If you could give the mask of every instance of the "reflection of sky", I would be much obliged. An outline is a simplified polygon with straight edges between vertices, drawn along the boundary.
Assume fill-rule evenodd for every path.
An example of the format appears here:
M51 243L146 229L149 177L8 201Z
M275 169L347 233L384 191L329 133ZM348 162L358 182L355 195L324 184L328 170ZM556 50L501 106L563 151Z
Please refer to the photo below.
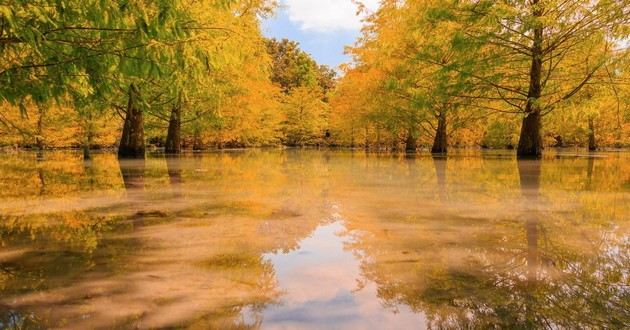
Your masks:
M397 311L384 308L376 295L376 285L370 281L362 289L359 283L362 279L359 262L350 251L344 251L344 238L337 235L346 230L339 221L319 228L308 238L302 241L298 250L285 254L269 254L264 257L273 263L280 290L284 292L279 305L271 306L262 313L263 329L305 328L384 329L417 328L425 323L422 316L415 314L406 306L400 306Z
M334 68L343 63L349 61L349 57L344 54L344 46L353 45L360 32L356 30L340 29L328 31L306 30L300 28L300 23L290 21L287 8L281 8L277 10L275 17L268 19L263 22L263 32L266 37L273 37L279 39L286 38L300 43L302 49L313 56L318 63L328 65Z

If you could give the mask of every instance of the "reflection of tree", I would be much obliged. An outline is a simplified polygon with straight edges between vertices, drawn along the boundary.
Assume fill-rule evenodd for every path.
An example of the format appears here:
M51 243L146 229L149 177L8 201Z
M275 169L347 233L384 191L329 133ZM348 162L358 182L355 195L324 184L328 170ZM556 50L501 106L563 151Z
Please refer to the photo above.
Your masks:
M182 160L180 156L167 155L166 158L167 168L170 184L174 186L180 185L182 182L182 166L181 164Z
M438 194L440 202L443 203L446 201L446 164L447 158L436 155L432 155L434 165L436 174L437 182Z
M364 232L353 245L364 256L363 267L365 276L377 283L379 295L389 307L404 304L427 315L429 326L436 328L551 328L555 327L578 328L618 328L628 323L629 299L627 265L629 261L627 238L608 227L601 226L598 220L576 226L571 214L549 199L566 200L567 195L556 195L556 188L546 190L546 182L556 183L557 178L578 183L589 178L565 163L555 161L547 165L543 174L540 161L518 161L518 177L521 199L509 202L513 212L501 214L495 218L490 216L466 218L453 202L464 199L469 203L478 203L475 197L479 195L486 201L498 201L483 206L492 210L502 202L499 195L510 193L507 189L493 191L491 177L484 182L487 188L472 195L458 189L476 184L477 180L469 170L468 159L449 160L449 180L461 184L448 191L450 203L440 210L408 207L405 214L390 212L398 205L411 205L407 202L418 197L403 193L396 194L398 200L390 206L388 197L381 197L382 202L358 214L344 214L348 219L350 228ZM574 196L581 204L575 206L575 214L590 214L589 208L596 207L611 197L602 193L599 200L587 200L580 196ZM362 208L375 203L368 192L353 200L345 199L344 204L361 202ZM492 167L511 165L512 161L493 162ZM468 181L462 180L461 173L469 173ZM438 187L441 178L436 166ZM506 172L498 168L496 174Z
M125 187L127 191L139 190L144 189L144 182L146 167L146 161L143 159L137 159L133 160L120 160L120 172L121 172Z
M538 242L538 228L539 216L537 210L540 206L539 194L540 182L541 165L540 161L533 161L519 160L518 165L521 189L524 199L526 211L524 215L526 223L525 225L527 245L527 278L531 286L535 284L538 268L539 261Z
M29 317L41 327L53 327L70 322L78 328L106 327L197 326L201 328L255 328L261 326L260 311L276 297L276 281L272 265L262 257L267 252L295 248L325 217L323 208L313 206L326 197L326 178L317 174L326 172L325 158L292 154L292 162L282 168L286 153L249 152L200 155L193 161L187 158L162 160L149 157L146 161L103 162L102 155L95 155L89 172L80 160L66 159L54 153L39 165L45 168L48 183L43 202L55 204L50 199L53 192L62 197L72 199L78 191L100 194L103 188L107 195L95 197L93 206L80 206L72 212L58 211L78 206L73 204L27 215L2 215L0 222L0 242L3 248L17 253L6 260L0 254L0 304L7 304L7 314ZM114 317L101 318L99 311L113 308L121 312ZM173 194L164 192L165 185L182 192L187 198L174 198ZM13 164L0 161L0 168L18 168ZM144 220L144 227L133 226L138 218ZM289 212L285 212L283 201L291 201ZM34 159L19 164L28 169ZM5 322L5 314L0 313L0 322ZM241 314L247 312L250 317L245 320ZM26 190L18 196L29 196ZM31 166L31 178L36 174Z

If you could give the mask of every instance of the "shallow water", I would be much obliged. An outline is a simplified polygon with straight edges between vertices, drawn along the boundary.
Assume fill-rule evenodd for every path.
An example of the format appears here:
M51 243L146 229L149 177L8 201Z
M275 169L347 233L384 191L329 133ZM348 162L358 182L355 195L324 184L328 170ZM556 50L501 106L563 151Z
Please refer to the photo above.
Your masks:
M508 152L461 152L446 158L365 155L361 152L254 150L190 155L172 159L153 154L144 161L118 161L114 154L96 154L91 162L85 164L78 153L48 152L42 162L29 153L0 156L0 328L221 328L305 329L540 328L624 328L630 321L630 153L579 154L549 152L542 161L518 161Z

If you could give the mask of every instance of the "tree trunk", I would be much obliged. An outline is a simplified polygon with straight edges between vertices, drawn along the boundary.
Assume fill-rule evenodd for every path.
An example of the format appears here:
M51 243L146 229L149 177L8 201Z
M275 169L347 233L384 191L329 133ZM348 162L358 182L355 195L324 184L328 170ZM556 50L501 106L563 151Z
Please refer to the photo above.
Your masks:
M44 160L44 151L45 145L43 137L43 124L44 120L45 112L41 105L38 105L38 117L37 126L36 143L38 151L37 154L37 160L39 161Z
M354 121L351 125L351 137L350 148L354 148L355 147L354 132Z
M530 84L528 94L528 99L525 111L525 117L523 120L517 153L518 157L538 157L542 156L543 143L541 129L541 110L539 102L542 94L542 86L541 82L542 74L542 62L543 26L539 24L533 30L532 61L530 71ZM539 6L539 0L534 0L532 6L534 7L533 12L534 17L541 17L544 9Z
M92 145L93 139L93 135L91 125L91 118L89 123L85 126L87 130L85 140L83 144L83 157L84 161L88 161L91 160L91 154L90 149Z
M193 143L193 151L202 151L203 149L203 144L202 140L198 131L196 131L194 132ZM219 142L219 150L222 146L220 140Z
M408 153L415 153L417 149L417 143L415 135L413 131L414 130L410 128L407 133L406 146L405 146L407 154Z
M438 119L438 125L433 145L432 149L432 153L437 154L443 154L447 153L447 131L446 112L440 112Z
M38 108L39 115L38 113L37 129L36 142L36 143L38 150L43 151L45 146L44 147L43 132L43 125L45 113L45 112L40 105Z
M171 113L168 129L165 152L168 154L181 154L181 101L178 101L173 107Z
M118 153L119 158L145 158L145 143L144 138L143 115L143 111L137 107L137 100L139 96L139 90L131 83L129 90L127 113L124 124L121 141L120 142Z
M594 122L593 118L589 118L588 120L589 138L589 151L595 151L598 149L594 130L595 130L594 126Z

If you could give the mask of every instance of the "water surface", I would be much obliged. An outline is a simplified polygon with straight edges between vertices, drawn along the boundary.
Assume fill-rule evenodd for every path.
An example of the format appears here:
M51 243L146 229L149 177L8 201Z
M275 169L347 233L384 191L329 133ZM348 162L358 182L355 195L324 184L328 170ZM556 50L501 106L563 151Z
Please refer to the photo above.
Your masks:
M622 328L630 324L630 153L550 153L541 161L517 161L510 152L461 152L446 158L371 155L360 152L256 150L187 155L175 158L153 155L142 161L118 161L114 154L98 154L86 164L78 153L49 152L41 162L31 153L0 155L0 328L154 328L373 329L474 328Z

